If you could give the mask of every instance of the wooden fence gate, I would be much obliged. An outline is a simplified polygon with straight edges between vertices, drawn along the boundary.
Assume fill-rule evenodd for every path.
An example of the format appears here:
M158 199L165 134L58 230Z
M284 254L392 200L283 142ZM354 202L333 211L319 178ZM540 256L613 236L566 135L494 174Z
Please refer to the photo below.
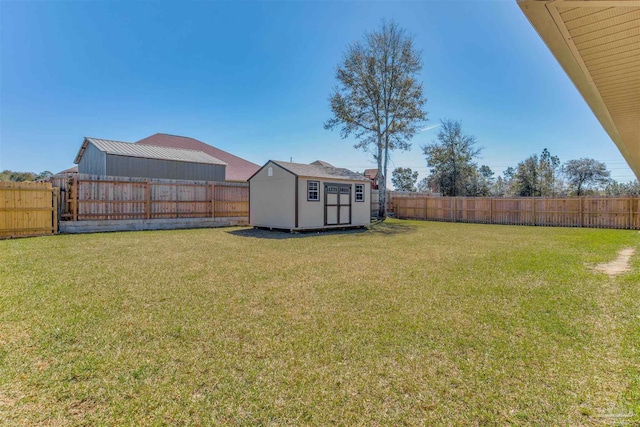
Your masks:
M0 182L0 239L5 238L32 236L54 234L58 233L58 214L57 210L59 194L59 189L55 188L48 182Z

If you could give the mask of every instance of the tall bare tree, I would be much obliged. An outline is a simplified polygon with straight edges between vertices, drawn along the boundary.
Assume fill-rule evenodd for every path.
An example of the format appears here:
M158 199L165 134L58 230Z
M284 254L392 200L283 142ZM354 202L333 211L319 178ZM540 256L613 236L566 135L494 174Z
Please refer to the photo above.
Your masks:
M349 44L343 58L336 71L336 78L339 83L330 97L330 104L333 115L324 125L326 129L340 128L341 137L346 138L353 135L358 141L355 147L371 152L378 164L380 199L378 216L383 219L386 215L386 181L390 152L394 150L409 150L411 146L410 140L418 132L420 124L426 120L427 112L423 109L426 102L421 84L417 79L422 67L420 52L416 51L413 45L413 38L393 21L383 23L376 31L365 34L363 41Z

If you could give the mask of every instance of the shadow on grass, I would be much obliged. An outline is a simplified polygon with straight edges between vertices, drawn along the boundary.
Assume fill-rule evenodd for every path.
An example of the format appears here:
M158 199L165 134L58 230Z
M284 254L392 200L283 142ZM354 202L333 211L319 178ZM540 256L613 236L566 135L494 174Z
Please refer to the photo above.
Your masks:
M415 232L416 228L413 226L406 224L400 223L396 221L392 222L384 221L375 221L370 224L369 230L371 233L381 235L389 235L406 234L410 233Z
M291 232L280 230L276 230L258 229L254 228L252 229L245 229L228 231L228 233L235 236L244 237L266 239L290 239L307 238L331 235L354 234L359 234L366 233L370 230L363 228L356 229L311 231Z
M241 237L267 239L290 239L307 238L334 235L346 235L370 233L377 235L393 235L410 233L415 231L415 227L395 222L391 223L384 221L376 221L371 223L367 228L363 228L328 230L316 230L310 231L290 232L285 230L252 228L228 231L226 232L232 235Z

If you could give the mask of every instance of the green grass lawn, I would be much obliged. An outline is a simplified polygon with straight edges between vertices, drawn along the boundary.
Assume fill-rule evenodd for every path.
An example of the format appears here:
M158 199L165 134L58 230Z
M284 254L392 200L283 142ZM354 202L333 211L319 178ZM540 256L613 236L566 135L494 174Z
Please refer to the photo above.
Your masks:
M0 424L5 425L512 425L631 425L640 421L640 254L633 255L631 272L614 278L590 270L592 264L610 261L621 248L640 246L638 231L520 227L389 220L367 232L295 235L241 228L72 235L0 241Z

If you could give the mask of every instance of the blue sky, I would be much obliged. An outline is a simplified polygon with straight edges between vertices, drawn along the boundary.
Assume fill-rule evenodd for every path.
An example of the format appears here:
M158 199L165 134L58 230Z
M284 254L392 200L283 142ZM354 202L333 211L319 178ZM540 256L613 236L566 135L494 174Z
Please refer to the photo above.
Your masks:
M460 119L466 132L475 135L483 150L480 162L499 172L546 147L563 161L587 156L606 162L615 179L627 182L635 177L574 86L512 0L488 1L358 2L298 2L22 1L0 0L0 169L56 172L71 166L84 136L133 142L157 132L191 136L262 165L270 159L310 162L319 159L358 171L374 166L370 155L353 148L354 140L342 140L337 132L326 131L322 125L330 116L328 97L335 83L334 71L348 43L360 39L364 31L376 29L383 18L395 20L412 34L425 62L422 76L429 114L428 128L443 118ZM428 171L420 146L436 138L437 128L416 135L411 152L393 154L391 167L411 167L425 177Z

